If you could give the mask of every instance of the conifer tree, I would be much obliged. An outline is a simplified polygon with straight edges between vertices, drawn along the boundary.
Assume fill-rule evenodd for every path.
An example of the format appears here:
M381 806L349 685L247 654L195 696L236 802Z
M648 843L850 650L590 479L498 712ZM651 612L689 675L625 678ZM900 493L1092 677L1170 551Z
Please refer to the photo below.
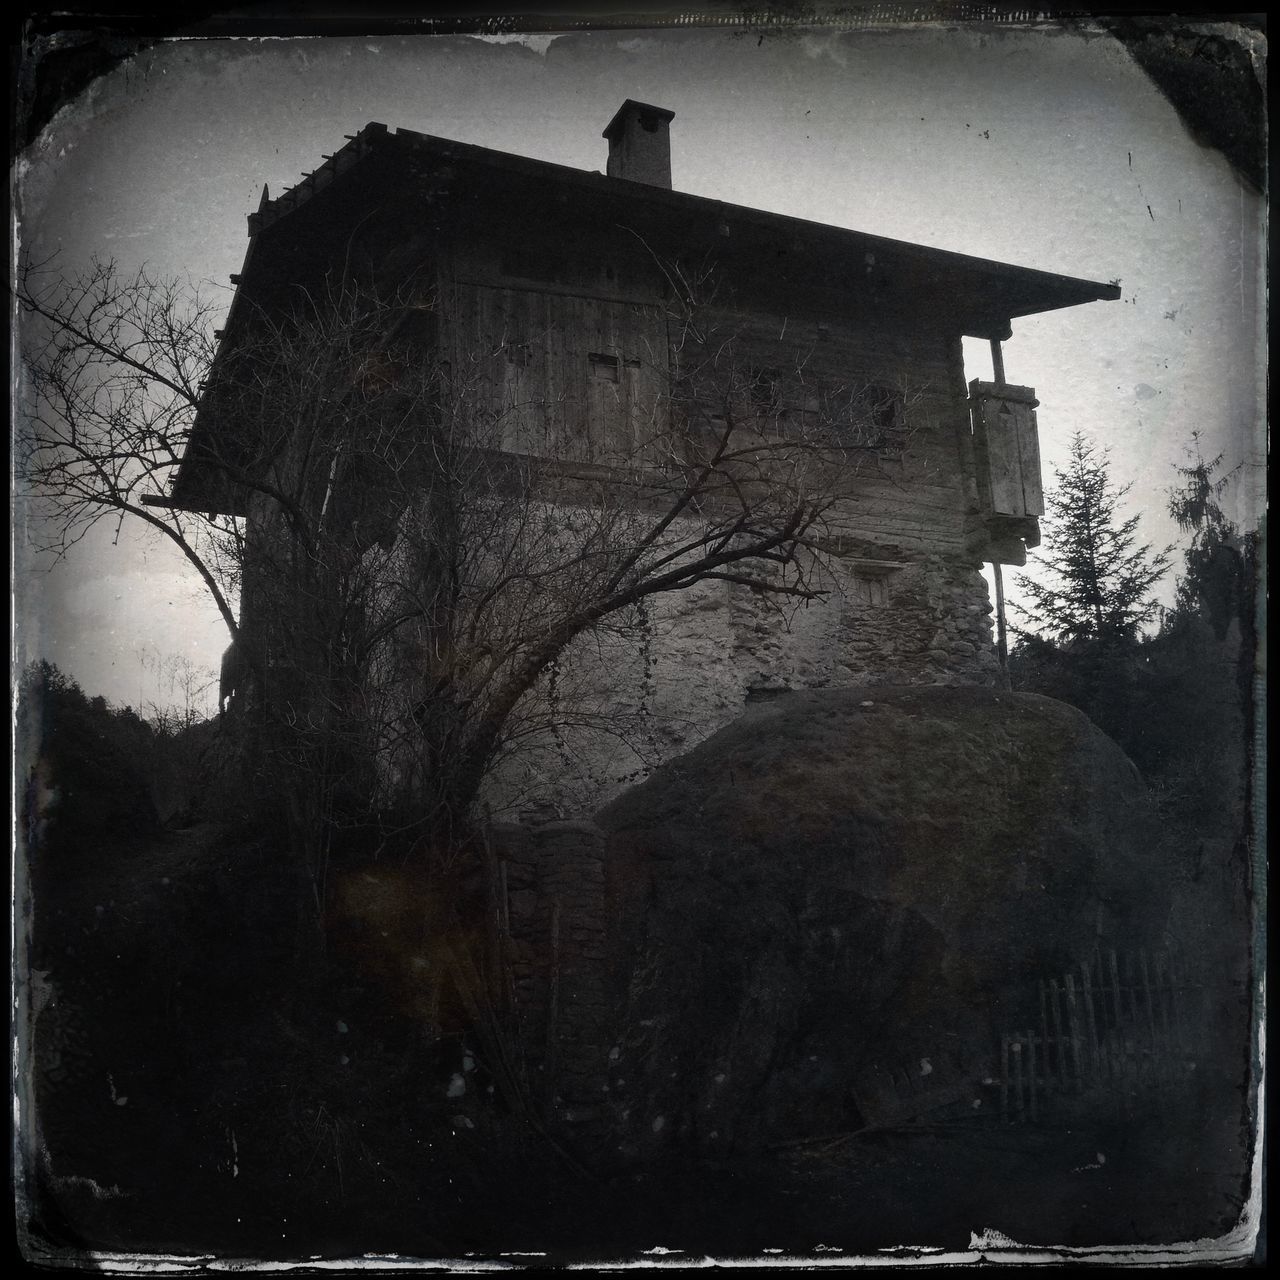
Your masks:
M1045 583L1021 574L1019 584L1031 603L1019 609L1033 619L1043 635L1061 645L1084 640L1133 644L1142 626L1154 619L1159 607L1151 592L1169 568L1169 548L1154 553L1150 544L1138 544L1138 515L1120 521L1118 509L1130 486L1116 487L1111 480L1108 459L1080 432L1073 437L1067 467L1055 471L1057 486L1047 495L1046 548L1043 560L1049 580Z
M1191 445L1187 448L1188 466L1174 466L1183 483L1169 492L1168 511L1183 532L1191 535L1175 594L1177 614L1198 616L1211 626L1218 639L1223 639L1233 620L1245 622L1249 545L1222 509L1219 500L1231 481L1232 473L1219 474L1223 459L1222 452L1207 461L1201 452L1199 434L1193 432Z
M1153 745L1147 765L1151 778L1161 786L1178 821L1198 839L1231 842L1243 830L1253 709L1251 696L1255 659L1253 612L1254 536L1242 535L1224 511L1220 500L1234 473L1221 474L1223 454L1206 459L1194 434L1185 464L1174 467L1181 483L1168 491L1168 511L1184 532L1190 534L1176 588L1174 607L1165 614L1160 631L1143 648L1151 692L1144 717Z

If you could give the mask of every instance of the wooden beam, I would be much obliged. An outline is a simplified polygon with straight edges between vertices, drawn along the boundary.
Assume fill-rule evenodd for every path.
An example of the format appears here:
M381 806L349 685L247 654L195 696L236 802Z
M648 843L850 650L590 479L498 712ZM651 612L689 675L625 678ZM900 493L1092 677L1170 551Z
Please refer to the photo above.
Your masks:
M1005 606L1001 565L999 561L992 561L996 595L997 649L1003 686L1009 688L1008 657Z

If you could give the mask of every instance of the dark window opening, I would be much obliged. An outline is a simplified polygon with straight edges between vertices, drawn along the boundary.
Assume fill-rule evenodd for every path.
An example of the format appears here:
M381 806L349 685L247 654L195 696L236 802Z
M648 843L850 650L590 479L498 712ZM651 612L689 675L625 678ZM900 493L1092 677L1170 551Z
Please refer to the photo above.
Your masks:
M615 383L619 382L619 358L615 355L600 353L589 353L588 357L592 377L598 379Z
M868 399L870 403L872 422L880 437L885 437L898 430L901 424L901 400L891 389L881 386L873 386L868 389Z
M888 584L885 577L877 575L873 576L858 574L853 579L854 597L865 605L873 607L882 607L888 604Z

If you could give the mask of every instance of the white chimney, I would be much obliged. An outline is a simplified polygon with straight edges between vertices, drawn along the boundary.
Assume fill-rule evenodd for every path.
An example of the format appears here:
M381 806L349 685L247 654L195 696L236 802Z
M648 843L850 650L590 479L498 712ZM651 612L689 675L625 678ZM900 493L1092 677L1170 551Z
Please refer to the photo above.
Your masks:
M609 151L606 171L608 175L671 189L671 175L669 125L674 116L672 111L628 99L624 102L601 135L609 140Z

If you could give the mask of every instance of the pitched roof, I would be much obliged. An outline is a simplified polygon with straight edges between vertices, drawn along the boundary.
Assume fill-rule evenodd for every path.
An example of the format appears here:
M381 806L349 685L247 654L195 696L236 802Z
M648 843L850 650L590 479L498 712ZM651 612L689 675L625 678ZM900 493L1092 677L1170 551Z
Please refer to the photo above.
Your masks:
M877 317L897 313L951 334L1005 339L1012 319L1098 300L1118 300L1120 286L1041 271L855 231L427 135L371 122L299 183L276 198L266 198L248 219L250 244L227 321L229 331L236 325L243 280L263 280L277 274L287 279L293 254L315 252L326 231L355 225L373 208L422 199L424 189L443 206L453 200L471 216L509 220L516 209L524 226L542 220L569 236L572 219L596 226L624 226L649 241L744 264L755 275L770 275L784 286L793 281L817 284ZM211 424L198 420L168 503L185 508L234 507L236 502L198 460L209 449Z
M852 267L880 292L912 298L921 304L943 306L960 332L981 337L1007 337L1010 320L1093 301L1119 299L1121 286L994 261L784 215L423 134L372 122L299 184L248 217L252 236L289 217L356 170L366 200L382 183L401 181L409 164L446 175L456 191L470 185L474 194L541 196L547 201L572 192L583 218L619 214L648 229L679 229L683 245L705 239L720 250L749 248L756 262L760 251L789 255L788 268L809 258L820 263L823 272Z

